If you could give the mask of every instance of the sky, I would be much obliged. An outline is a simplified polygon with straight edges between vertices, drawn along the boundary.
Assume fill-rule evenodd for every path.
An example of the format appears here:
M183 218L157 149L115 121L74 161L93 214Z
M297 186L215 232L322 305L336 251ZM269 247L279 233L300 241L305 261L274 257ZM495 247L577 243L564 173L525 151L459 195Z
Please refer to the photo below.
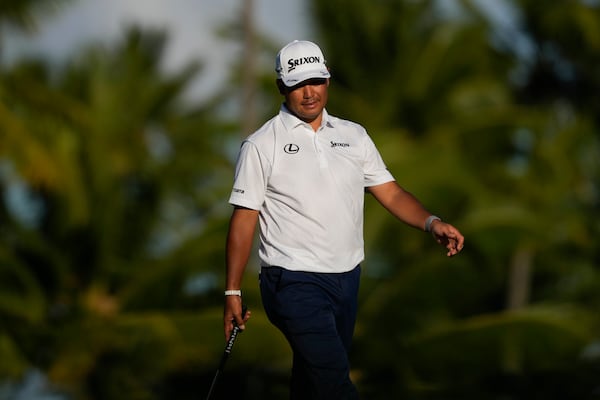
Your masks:
M39 27L35 34L27 35L3 30L2 61L9 63L24 55L40 55L56 62L67 59L85 46L99 42L110 44L115 43L122 37L126 27L134 23L146 27L163 29L170 33L164 60L164 69L173 71L193 60L200 60L204 68L192 83L187 96L193 100L206 100L224 83L230 65L240 54L240 46L230 42L225 42L217 36L216 29L240 16L243 0L67 0L65 6L50 16L46 14L38 21ZM309 0L252 0L254 4L254 19L257 30L282 46L295 39L315 40L309 17ZM518 16L509 6L510 2L505 0L476 0L475 2L502 31L515 33ZM530 51L529 43L520 35L500 38L526 58ZM451 9L456 0L437 0L436 5Z
M225 43L216 36L215 30L241 13L243 0L70 0L67 5L50 16L44 15L35 34L25 35L5 31L3 57L9 63L24 55L41 55L57 62L68 58L84 46L93 42L114 43L122 36L125 27L134 23L149 27L165 29L170 34L165 56L165 68L174 70L192 60L201 60L205 68L192 85L191 96L198 99L204 99L217 89L225 78L225 71L240 50L233 43ZM255 28L282 46L294 39L311 39L308 11L308 0L253 0Z

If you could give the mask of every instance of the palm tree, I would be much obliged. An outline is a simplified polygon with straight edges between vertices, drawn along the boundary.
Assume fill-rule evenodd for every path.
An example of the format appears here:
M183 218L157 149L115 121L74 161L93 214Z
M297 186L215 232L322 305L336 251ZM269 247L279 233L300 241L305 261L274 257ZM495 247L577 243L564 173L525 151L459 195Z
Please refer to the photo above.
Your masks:
M24 62L5 73L0 111L4 158L39 209L27 226L15 219L11 230L1 231L4 250L0 271L12 280L3 280L0 316L16 323L2 326L0 334L4 344L0 349L10 362L3 374L23 372L23 368L35 367L46 371L51 380L78 398L148 397L178 386L168 384L171 377L191 375L189 389L198 390L196 379L207 383L222 350L220 281L222 276L223 247L228 208L224 207L232 171L227 142L234 131L216 120L210 104L192 108L183 101L182 94L199 65L191 64L169 77L159 69L166 36L159 32L144 32L132 27L117 48L92 47L51 78L44 64ZM254 344L239 351L240 359L257 362L266 353L276 360L287 357L282 337L274 337L260 311L253 316L255 331L244 338ZM32 305L26 309L14 306L19 302ZM5 210L6 218L15 218ZM190 394L178 393L180 399Z
M450 263L442 261L427 237L398 227L382 210L367 205L367 257L363 290L365 322L359 325L357 358L366 366L357 372L366 391L377 393L460 393L476 397L494 389L485 385L490 376L509 376L526 381L525 366L538 372L550 364L568 370L568 377L578 366L572 361L593 339L593 312L586 304L577 304L573 310L546 305L559 301L578 302L578 297L567 297L553 286L566 271L560 266L566 252L577 252L576 271L589 271L593 263L593 242L584 199L573 194L573 181L588 188L594 186L589 161L598 147L589 116L574 114L570 106L532 106L515 100L519 88L506 79L520 62L510 50L491 46L492 28L480 10L468 1L460 2L462 10L452 17L428 3L399 1L376 4L357 1L313 1L313 7L333 76L330 104L333 113L361 121L370 129L395 177L429 206L462 228L468 239L466 252ZM556 352L527 352L539 344L539 331ZM575 168L568 154L578 154L584 166ZM390 361L390 345L397 350ZM570 116L559 122L554 115ZM574 212L564 214L566 203ZM541 278L552 276L552 285ZM340 36L348 45L338 46ZM534 18L551 15L540 12ZM469 340L459 338L468 332Z

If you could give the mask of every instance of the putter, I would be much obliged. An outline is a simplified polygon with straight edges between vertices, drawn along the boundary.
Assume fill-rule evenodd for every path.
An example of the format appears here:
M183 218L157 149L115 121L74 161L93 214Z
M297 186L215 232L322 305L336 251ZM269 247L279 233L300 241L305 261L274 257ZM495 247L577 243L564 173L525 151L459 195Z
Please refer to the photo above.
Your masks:
M238 334L241 331L236 322L234 320L234 327L229 339L226 345L218 367L216 371L209 390L206 400L210 400L214 390L219 377L223 371L227 360L232 350L235 341ZM242 307L242 318L244 318L248 308L244 305Z

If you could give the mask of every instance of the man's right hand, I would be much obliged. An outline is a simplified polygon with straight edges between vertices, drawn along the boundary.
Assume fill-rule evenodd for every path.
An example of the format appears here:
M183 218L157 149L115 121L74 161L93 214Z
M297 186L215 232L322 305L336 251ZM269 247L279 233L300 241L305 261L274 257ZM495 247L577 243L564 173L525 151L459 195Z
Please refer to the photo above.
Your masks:
M232 296L225 296L224 313L223 319L224 325L224 329L225 341L228 341L236 324L241 330L245 330L245 323L250 317L251 313L248 309L246 313L242 318L242 300L241 296L234 295Z

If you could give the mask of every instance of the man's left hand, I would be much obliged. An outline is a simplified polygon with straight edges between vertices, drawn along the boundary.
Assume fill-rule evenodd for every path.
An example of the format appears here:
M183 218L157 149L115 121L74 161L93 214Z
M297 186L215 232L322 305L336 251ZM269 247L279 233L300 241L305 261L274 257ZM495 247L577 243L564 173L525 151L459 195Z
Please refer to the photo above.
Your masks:
M448 249L447 256L450 257L456 255L464 248L464 237L454 226L439 220L435 220L432 224L430 229L436 241Z

